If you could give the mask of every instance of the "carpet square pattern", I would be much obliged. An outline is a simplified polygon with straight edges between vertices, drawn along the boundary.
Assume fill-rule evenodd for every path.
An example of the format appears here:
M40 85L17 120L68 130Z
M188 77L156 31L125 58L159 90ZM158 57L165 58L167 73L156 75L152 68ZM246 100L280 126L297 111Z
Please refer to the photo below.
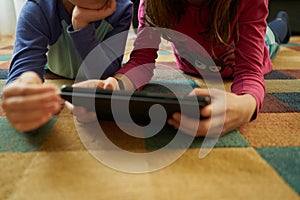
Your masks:
M265 76L266 88L266 95L262 110L258 115L257 119L218 139L211 152L205 158L199 158L199 151L206 138L199 138L193 139L187 150L175 161L166 167L150 173L135 174L122 172L107 166L93 156L82 141L82 135L78 134L78 125L68 110L64 109L60 115L55 117L32 135L25 135L14 130L7 119L4 112L0 110L0 199L153 199L289 199L300 199L300 36L293 36L289 43L281 46L281 51L274 61L274 70ZM104 121L100 123L108 139L121 148L129 152L140 153L154 152L169 144L178 135L184 141L189 139L187 135L182 134L167 126L163 127L159 133L151 137L144 139L127 135L113 122ZM188 88L201 87L202 81L184 74L158 67L153 78L152 83L170 84L181 92L189 92ZM0 44L0 92L4 86L8 75L8 69L12 58L14 37L1 37ZM165 65L176 70L176 65L169 43L162 40L159 52L158 64ZM65 79L45 71L46 84L55 84L58 88L64 84L72 84L72 80ZM124 64L129 58L129 54L132 49L134 34L128 38L124 60ZM187 144L171 145L167 151L177 151ZM164 92L160 87L149 85L148 90L156 92ZM225 80L225 89L230 90L231 80ZM118 158L120 162L126 162L125 158ZM145 161L145 165L151 166L150 162ZM110 149L105 150L110 153Z

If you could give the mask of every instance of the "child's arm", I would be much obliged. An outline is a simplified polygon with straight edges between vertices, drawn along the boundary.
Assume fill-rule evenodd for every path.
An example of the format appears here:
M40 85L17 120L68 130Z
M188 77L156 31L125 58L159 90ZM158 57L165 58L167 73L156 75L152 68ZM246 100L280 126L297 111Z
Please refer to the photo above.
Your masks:
M159 50L159 46L161 42L161 33L157 30L153 28L146 24L144 17L145 13L145 2L140 4L138 16L139 18L139 27L137 31L137 37L134 43L134 48L130 55L130 59L116 74L121 74L126 76L133 84L135 88L142 88L146 84L147 84L152 77L154 72L155 67L155 63L158 56L157 51Z
M116 11L111 15L107 17L103 20L91 23L87 26L79 30L75 31L70 27L68 30L74 44L80 56L83 61L89 56L89 61L92 60L93 65L87 64L87 67L85 71L88 79L96 79L108 77L113 75L121 66L122 62L129 29L131 24L132 14L132 5L131 1L128 0L124 1L118 1L117 4ZM101 30L97 30L99 24L103 23L102 24ZM102 38L98 38L99 32L101 32L100 37ZM95 56L89 53L93 51ZM99 73L103 75L102 77L99 77ZM93 63L101 63L95 65ZM86 61L85 64L90 62ZM103 71L105 72L98 72Z
M238 41L236 47L236 63L233 83L232 88L232 92L239 95L248 94L253 96L257 103L257 107L256 111L253 116L253 120L261 108L265 93L265 88L264 75L263 68L267 68L270 63L264 61L269 59L264 39L265 34L267 25L266 20L268 13L268 5L267 1L256 0L255 2L249 0L242 3L240 8L238 24L239 28L239 36Z
M207 135L207 132L210 128L211 133L217 133L217 135L208 135L218 137L219 133L223 135L237 128L255 118L261 107L264 98L265 90L264 76L262 70L264 64L265 48L264 38L266 27L266 19L268 12L267 1L256 0L254 3L253 0L242 1L240 10L238 14L239 37L236 46L236 61L233 85L232 86L232 93L214 90L212 94L206 89L195 89L194 94L202 96L211 95L212 102L212 103L201 110L201 115L206 118L197 121L177 113L168 121L173 127L187 133L194 135L196 133L198 137Z
M25 3L25 4L19 17L16 31L14 47L14 52L9 71L9 75L7 83L9 83L15 80L23 73L27 71L33 71L37 73L43 81L44 67L47 62L46 53L48 50L47 48L50 41L51 33L50 27L47 25L49 24L46 17L40 7L35 3L29 1Z

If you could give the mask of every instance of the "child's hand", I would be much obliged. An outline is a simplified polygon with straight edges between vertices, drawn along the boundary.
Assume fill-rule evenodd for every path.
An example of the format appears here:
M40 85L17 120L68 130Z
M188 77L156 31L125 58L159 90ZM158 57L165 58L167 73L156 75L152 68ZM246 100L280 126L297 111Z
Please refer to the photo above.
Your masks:
M116 0L107 0L105 4L100 8L95 8L89 9L91 8L86 8L80 7L80 5L76 5L73 10L72 17L72 22L73 28L74 30L78 30L88 26L89 23L97 21L104 19L109 16L113 14L116 10L116 6L117 6Z
M92 88L99 88L111 90L117 90L119 87L116 79L112 77L110 77L104 80L89 80L77 83L73 85L73 87ZM79 107L75 106L68 102L65 102L66 107L70 110L72 114L76 117L77 121L84 123L88 123L93 122L97 120L97 116L95 112L89 112L83 107Z
M71 114L73 114L78 122L87 123L93 122L97 121L97 116L95 112L89 112L83 107L74 106L74 105L67 101L65 101L65 106L70 110Z
M255 98L248 94L242 95L237 95L232 93L226 92L219 90L213 90L211 98L211 104L206 106L201 110L200 115L204 118L200 120L190 118L179 113L174 113L172 117L168 121L168 123L178 130L180 125L180 130L188 134L194 135L196 130L196 136L205 136L208 130L216 130L215 135L207 135L210 137L218 136L221 129L221 136L233 130L250 121L255 111L256 107L256 103ZM209 89L201 89L197 88L192 92L196 95L201 96L209 96ZM211 119L212 109L214 109L214 120Z
M61 110L61 99L54 86L50 85L43 85L41 80L36 73L32 72L25 72L15 81L5 87L3 91L2 102L1 104L6 116L14 128L19 131L25 132L33 130L39 127L51 119L52 116L57 113Z
M82 8L89 9L101 9L110 1L112 0L69 0L69 2L70 2L74 5L78 6Z
M110 90L119 90L118 82L116 78L112 77L110 77L104 80L91 79L91 80L84 81L74 84L73 83L73 87L91 88L98 88Z

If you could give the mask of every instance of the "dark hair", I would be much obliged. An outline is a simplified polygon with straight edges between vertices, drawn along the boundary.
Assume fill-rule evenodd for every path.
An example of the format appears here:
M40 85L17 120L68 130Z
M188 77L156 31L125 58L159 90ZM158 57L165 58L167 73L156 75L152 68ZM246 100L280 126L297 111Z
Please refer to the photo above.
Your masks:
M209 5L211 15L210 19L210 25L208 33L211 41L221 42L220 43L226 46L230 46L228 43L231 35L230 28L231 23L235 16L239 7L241 0L208 0L205 2ZM153 26L164 28L171 28L175 26L180 21L181 17L186 13L184 8L187 4L187 0L146 0L146 10L144 18L146 22ZM235 27L235 31L238 35L238 27Z

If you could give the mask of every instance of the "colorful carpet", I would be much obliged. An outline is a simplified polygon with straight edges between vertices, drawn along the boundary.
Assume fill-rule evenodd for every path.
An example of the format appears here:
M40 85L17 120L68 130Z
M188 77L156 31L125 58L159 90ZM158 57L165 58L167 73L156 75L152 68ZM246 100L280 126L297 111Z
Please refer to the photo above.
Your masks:
M199 159L199 150L205 138L194 139L186 152L172 164L155 172L140 174L125 173L108 167L100 162L88 152L78 133L78 129L71 114L66 110L39 129L37 134L28 136L17 132L11 127L4 114L0 111L0 199L171 199L296 199L300 199L300 70L300 37L295 36L291 39L290 43L282 46L279 55L274 61L274 70L269 74L265 76L267 91L262 111L256 120L238 129L219 139L211 152L203 159ZM101 122L103 129L109 139L118 146L128 151L135 152L150 152L158 150L170 143L176 135L176 131L166 126L155 136L145 139L130 137L119 129L114 122ZM157 69L152 82L165 81L176 86L179 91L185 91L185 84L195 87L201 85L201 81L165 69ZM0 41L0 89L4 86L13 48L13 38L2 37ZM162 42L158 62L175 68L174 60L168 43ZM63 79L46 72L46 83L52 83L59 87L63 84L72 84L71 80ZM128 60L129 53L132 48L133 39L129 39L127 45L124 61ZM182 146L171 146L168 151L174 151ZM226 81L225 86L229 90L232 81ZM182 134L181 139L185 140L188 136ZM184 76L192 80L180 80ZM151 91L158 88L149 87ZM120 163L125 161L120 157Z

